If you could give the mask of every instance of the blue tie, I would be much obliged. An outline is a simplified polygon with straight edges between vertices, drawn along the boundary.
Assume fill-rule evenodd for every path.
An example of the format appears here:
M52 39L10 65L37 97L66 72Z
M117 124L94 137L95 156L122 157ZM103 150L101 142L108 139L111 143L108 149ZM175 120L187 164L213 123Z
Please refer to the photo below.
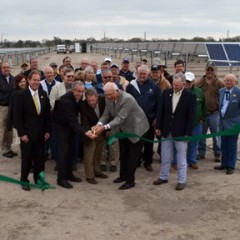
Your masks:
M230 92L229 91L225 91L226 99L228 102L230 99Z

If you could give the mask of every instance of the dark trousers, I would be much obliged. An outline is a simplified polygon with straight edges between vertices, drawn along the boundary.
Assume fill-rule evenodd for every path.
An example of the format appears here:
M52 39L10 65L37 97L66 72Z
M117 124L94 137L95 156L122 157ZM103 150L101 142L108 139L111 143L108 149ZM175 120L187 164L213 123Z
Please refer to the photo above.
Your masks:
M58 169L58 181L63 180L65 180L72 175L72 168L74 156L75 145L76 133L72 130L65 126L57 125L54 127L56 128L56 132L58 147L58 163L57 161Z
M120 178L124 179L127 183L134 183L135 181L135 173L138 163L139 158L140 160L142 145L142 141L139 141L135 143L132 143L129 139L125 138L127 139L121 139L119 140L120 152Z
M28 176L33 165L34 179L35 183L37 183L38 177L40 172L44 171L45 164L44 153L44 139L37 139L34 142L30 140L27 144L21 141L20 145L21 151L21 181L27 181L28 183Z
M143 143L144 148L143 153L143 160L144 164L148 165L152 164L153 160L153 143L152 143L145 141ZM150 140L154 140L154 136L155 132L154 128L151 124L150 127L147 132L143 135L143 137L148 139Z
M237 148L238 134L235 135L231 136L222 136L221 139L221 149L222 155L221 162L221 166L228 168L236 169L235 168L237 157Z

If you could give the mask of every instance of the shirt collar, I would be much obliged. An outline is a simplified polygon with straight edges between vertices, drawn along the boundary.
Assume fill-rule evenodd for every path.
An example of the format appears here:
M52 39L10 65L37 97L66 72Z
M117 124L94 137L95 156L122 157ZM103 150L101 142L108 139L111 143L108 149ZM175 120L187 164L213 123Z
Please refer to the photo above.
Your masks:
M32 96L36 93L38 94L38 90L35 91L30 88L30 86L28 87Z

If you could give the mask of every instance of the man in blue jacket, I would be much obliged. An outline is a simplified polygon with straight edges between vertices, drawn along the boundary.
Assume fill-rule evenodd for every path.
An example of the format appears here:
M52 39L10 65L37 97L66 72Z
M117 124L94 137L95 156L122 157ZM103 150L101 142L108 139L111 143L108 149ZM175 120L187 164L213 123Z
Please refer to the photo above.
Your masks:
M127 87L126 92L130 93L136 100L139 105L143 110L148 120L150 126L149 130L142 136L150 140L154 140L154 136L155 128L157 111L159 98L160 96L160 91L158 87L149 77L149 68L145 65L141 65L137 71L137 79L132 80ZM144 166L147 171L151 171L153 170L151 165L153 160L152 161L153 151L153 143L148 142L144 142L144 147L143 156Z

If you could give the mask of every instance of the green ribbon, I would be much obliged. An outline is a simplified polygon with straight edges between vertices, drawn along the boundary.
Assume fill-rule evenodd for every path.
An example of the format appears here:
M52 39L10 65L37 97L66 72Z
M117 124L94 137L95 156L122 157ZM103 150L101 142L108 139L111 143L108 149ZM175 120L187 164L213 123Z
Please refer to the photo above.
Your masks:
M183 141L200 141L200 140L214 137L221 136L230 136L238 134L240 131L240 124L238 124L228 130L222 131L215 133L208 134L204 134L193 136L187 136L170 138L166 138L159 140L152 140L145 138L133 133L123 132L118 132L114 134L111 136L110 137L107 143L109 145L111 145L116 139L133 138L137 138L144 141L153 143L157 143L170 140Z
M46 182L45 175L45 173L44 172L40 172L39 177L38 181L37 179L37 184L33 184L25 181L20 181L13 178L8 177L3 175L0 175L0 181L2 181L16 184L24 186L27 186L40 189L43 191L45 191L47 189L52 189L56 188L50 185L50 184Z

